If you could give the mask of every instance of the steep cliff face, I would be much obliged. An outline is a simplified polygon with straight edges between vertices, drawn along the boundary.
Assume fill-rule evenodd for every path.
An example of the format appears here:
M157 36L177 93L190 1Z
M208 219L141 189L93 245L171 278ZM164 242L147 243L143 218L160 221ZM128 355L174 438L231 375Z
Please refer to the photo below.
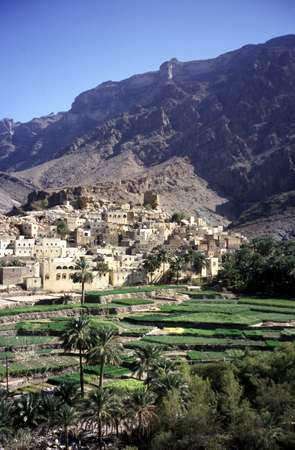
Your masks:
M7 119L0 122L0 170L21 172L21 176L33 181L42 188L91 183L102 180L112 180L129 179L148 170L151 174L159 164L167 163L174 158L182 159L208 187L219 195L228 199L228 205L219 211L235 216L255 202L263 201L272 196L295 189L295 36L291 35L270 40L264 44L246 46L213 59L202 61L180 62L175 59L164 63L158 71L135 76L120 82L107 82L78 96L75 100L70 111L33 120L25 124L15 123Z

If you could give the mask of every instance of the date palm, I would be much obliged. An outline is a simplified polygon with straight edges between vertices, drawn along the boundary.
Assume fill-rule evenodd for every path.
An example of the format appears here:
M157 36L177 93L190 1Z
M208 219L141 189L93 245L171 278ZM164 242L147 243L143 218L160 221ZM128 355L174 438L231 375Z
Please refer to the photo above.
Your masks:
M30 394L26 395L24 394L18 399L16 401L14 405L14 419L15 425L21 428L28 427L35 428L42 422L43 418L41 407L40 395L36 394Z
M65 445L66 450L70 449L69 448L69 427L75 423L77 419L77 412L74 407L67 405L69 404L62 404L62 405L59 410L57 416L60 424L62 425L63 429Z
M153 393L145 386L140 389L134 391L129 399L129 405L133 421L133 426L136 430L137 436L140 441L144 434L148 432L152 422L157 418L156 413L155 398Z
M170 254L169 253L165 247L158 247L157 249L156 256L160 267L161 265L162 267L162 278L164 278L165 274L165 264L169 262L170 258Z
M157 269L159 269L159 268L161 264L158 259L157 256L158 255L150 254L144 260L143 265L142 267L147 276L147 282L153 283L153 281L152 276ZM149 277L150 275L150 279L149 281Z
M193 262L192 267L193 269L198 275L201 274L203 267L204 269L207 265L207 259L204 253L197 251L196 251L193 256Z
M118 342L117 338L116 333L113 329L104 327L98 330L94 336L93 334L94 345L91 349L88 355L88 360L93 363L96 363L100 365L99 386L101 389L103 386L103 382L105 366L107 364L119 364L121 359L121 353L122 349Z
M145 374L146 376L147 385L150 380L150 376L152 371L157 364L161 356L161 352L160 348L154 345L150 344L143 347L137 348L135 351L135 362L133 368L133 372L138 375L139 380L143 380L142 379Z
M93 342L93 338L91 324L89 317L85 316L81 316L72 320L71 320L62 336L62 346L65 351L70 351L74 350L79 352L79 361L80 383L81 396L84 397L84 376L83 361L86 354L91 347Z
M81 304L82 306L85 302L85 284L87 283L91 283L93 280L93 275L91 271L91 268L85 257L81 257L76 263L76 268L77 272L73 273L71 277L74 283L82 284L81 285Z
M169 392L174 390L180 392L183 398L188 390L188 386L184 378L180 372L176 371L170 372L160 372L158 377L154 379L153 388L154 392L156 393L159 399L165 397Z
M102 439L103 435L103 426L111 424L113 419L114 397L112 393L107 389L98 388L91 392L88 399L85 403L84 411L82 417L90 424L95 424L97 428L97 432L98 436L100 450L102 449L102 445L103 443Z
M175 256L171 261L170 266L171 272L174 274L176 274L176 281L178 285L179 279L179 274L183 268L185 262L183 257L181 256Z
M6 392L0 392L0 434L4 439L4 436L10 435L12 431L13 413L13 404L12 402L6 394Z
M61 399L55 396L46 394L42 394L40 398L40 411L42 416L44 417L46 425L49 429L58 424L58 414L62 403Z
M62 401L70 406L74 406L77 403L79 394L77 390L77 386L75 384L69 383L62 383L58 388L56 391L56 397Z
M203 268L207 266L207 259L204 253L201 252L196 250L190 249L186 255L184 256L185 260L185 262L189 264L190 266L191 271L193 271L197 274L200 274Z

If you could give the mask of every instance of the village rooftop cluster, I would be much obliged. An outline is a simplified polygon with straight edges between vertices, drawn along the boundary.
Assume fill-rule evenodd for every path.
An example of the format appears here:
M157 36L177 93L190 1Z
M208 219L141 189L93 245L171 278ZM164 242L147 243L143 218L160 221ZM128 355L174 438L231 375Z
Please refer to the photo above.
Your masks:
M175 281L175 274L171 271L173 258L187 255L193 251L201 252L207 260L198 274L189 264L183 265L177 274L177 282L191 280L195 277L206 279L216 276L221 265L223 254L238 249L245 238L240 234L224 230L222 226L211 226L200 216L184 217L180 214L167 214L160 206L159 194L148 190L143 196L142 203L138 205L128 203L118 204L107 201L101 201L94 206L85 202L82 209L75 208L68 200L54 207L24 212L23 214L2 218L0 241L0 287L2 291L17 291L65 293L81 290L81 286L73 281L73 277L77 270L77 261L84 257L93 274L93 280L85 286L87 290L97 290L126 285L136 285L150 282ZM146 261L159 250L170 256L163 259L161 265L148 273Z

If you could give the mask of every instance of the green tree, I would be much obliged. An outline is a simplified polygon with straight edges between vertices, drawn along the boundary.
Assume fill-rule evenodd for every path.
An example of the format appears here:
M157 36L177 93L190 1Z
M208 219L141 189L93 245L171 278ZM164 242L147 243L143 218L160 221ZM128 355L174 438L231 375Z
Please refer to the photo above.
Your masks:
M79 362L80 384L81 396L84 397L84 374L83 361L86 354L90 349L93 343L93 335L92 331L91 324L89 317L83 315L70 321L65 331L62 336L62 346L66 351L70 351L74 350L78 351L79 355Z
M219 281L228 288L238 292L257 293L261 293L271 295L278 295L295 296L295 241L276 241L268 237L255 238L252 242L244 244L232 254L226 255L223 261L223 267L219 274Z
M0 394L0 435L2 438L0 441L5 437L9 436L12 432L12 428L14 413L13 404L6 391L1 391Z
M109 328L101 328L93 335L94 345L88 355L88 360L92 362L98 363L100 366L99 383L99 387L102 388L103 386L103 382L105 366L107 364L119 364L121 360L121 354L122 350L117 338L116 333L113 329Z
M164 246L156 247L155 254L160 268L162 265L162 276L163 280L165 276L165 263L166 265L169 261L170 262L171 257L169 252Z
M154 392L156 393L159 398L163 398L168 395L169 391L177 391L182 394L183 399L187 395L188 387L184 378L180 372L176 371L171 372L159 374L153 381L151 384Z
M203 268L207 267L207 258L204 253L197 251L195 253L194 251L192 262L192 268L194 272L198 275L200 275L202 271Z
M140 441L147 435L153 422L156 420L157 416L156 414L155 397L152 391L151 391L145 386L140 389L135 390L130 396L128 406L131 411L133 427L135 427L137 438Z
M111 424L113 419L112 414L113 414L114 404L115 400L113 394L108 389L104 389L98 388L90 393L89 397L87 400L83 409L84 410L82 414L83 418L89 422L97 426L97 430L99 445L100 450L102 449L103 445L103 426Z
M107 263L103 262L97 262L95 269L97 271L101 273L104 272L108 272L109 268Z
M185 219L185 214L181 212L174 212L171 217L171 222L174 222L178 224L181 224L181 221Z
M82 306L85 302L85 284L87 283L91 283L93 280L93 276L90 265L89 264L85 258L86 257L82 257L77 261L76 266L76 270L78 271L72 274L72 279L74 283L78 283L81 284L81 304Z
M58 398L64 403L65 403L70 406L74 406L77 403L79 395L78 392L77 387L75 384L66 382L61 384L60 384L55 393L57 397Z
M15 425L21 428L28 427L35 428L41 423L43 419L41 407L40 396L37 394L33 394L25 394L16 400L14 406L14 421Z
M58 414L60 409L62 405L62 403L61 399L56 396L44 394L40 396L40 411L45 423L46 423L46 426L49 430L53 427L58 424Z
M171 260L170 265L170 269L172 273L173 276L176 276L176 282L178 285L179 279L179 274L183 269L185 262L184 258L181 256L176 256Z
M60 408L57 415L60 424L62 425L63 429L65 445L66 450L70 449L69 448L69 427L73 425L76 422L77 418L77 413L76 409L71 406L67 404L63 404Z
M61 219L59 219L56 223L56 230L58 234L63 240L69 233L69 229L67 224L65 220Z
M150 254L144 259L143 264L143 269L144 271L147 275L147 282L153 283L152 275L153 275L156 270L158 270L161 264L156 255L152 254ZM150 280L149 278L150 275Z
M133 372L138 375L139 380L143 380L142 379L145 374L147 383L149 383L152 372L159 361L161 356L161 351L159 347L151 344L143 347L138 347L140 348L135 349L135 361L133 367Z

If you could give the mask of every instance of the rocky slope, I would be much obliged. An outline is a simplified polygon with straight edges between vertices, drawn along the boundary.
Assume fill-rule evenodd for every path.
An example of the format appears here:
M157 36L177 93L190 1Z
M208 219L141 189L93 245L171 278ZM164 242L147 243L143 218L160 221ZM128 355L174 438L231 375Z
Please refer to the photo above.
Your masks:
M0 170L12 172L32 182L40 188L55 188L71 185L113 182L115 186L122 186L122 182L131 183L140 191L142 178L150 176L150 183L164 193L164 202L171 203L173 208L181 205L184 209L207 208L236 220L245 209L251 211L252 205L295 189L295 36L291 35L273 39L261 45L248 45L210 60L181 62L174 59L163 64L158 71L137 75L119 82L107 82L77 96L70 111L33 120L27 123L15 123L7 118L0 122ZM170 179L177 187L180 201L174 205L175 193L159 175L163 167L171 167Z
M32 190L36 188L32 183L19 177L16 177L7 173L0 172L0 212L5 212L11 210L13 207L22 205L26 200L28 195ZM1 227L1 221L0 223L0 229Z

